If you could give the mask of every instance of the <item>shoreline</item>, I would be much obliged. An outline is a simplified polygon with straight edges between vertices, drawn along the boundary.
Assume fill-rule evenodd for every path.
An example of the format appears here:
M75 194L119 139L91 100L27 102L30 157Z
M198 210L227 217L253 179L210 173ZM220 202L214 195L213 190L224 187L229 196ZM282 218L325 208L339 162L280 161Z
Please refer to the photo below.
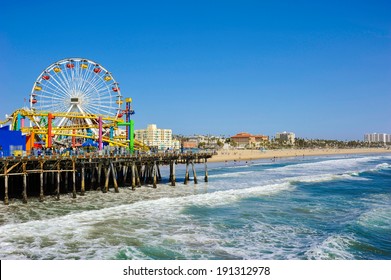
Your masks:
M391 149L381 148L355 148L351 149L291 149L269 150L264 151L258 150L222 150L218 151L216 155L209 159L208 162L218 162L241 161L245 161L263 159L285 158L294 157L316 156L331 155L358 154L368 154L387 153L391 153Z

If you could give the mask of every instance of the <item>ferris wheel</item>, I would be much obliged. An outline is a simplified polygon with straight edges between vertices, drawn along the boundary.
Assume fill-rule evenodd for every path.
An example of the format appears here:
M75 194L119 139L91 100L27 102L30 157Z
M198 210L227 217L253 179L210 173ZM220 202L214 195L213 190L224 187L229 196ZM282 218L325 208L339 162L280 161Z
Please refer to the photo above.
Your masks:
M101 65L93 61L82 58L68 58L56 62L47 67L38 77L33 86L30 96L29 103L32 110L44 111L53 113L57 112L68 113L78 113L82 115L100 115L112 117L122 117L121 109L122 99L119 86L110 72ZM92 125L94 121L90 118L80 119L76 119L69 117L63 117L53 120L53 125L58 126L65 126L71 123L80 122Z

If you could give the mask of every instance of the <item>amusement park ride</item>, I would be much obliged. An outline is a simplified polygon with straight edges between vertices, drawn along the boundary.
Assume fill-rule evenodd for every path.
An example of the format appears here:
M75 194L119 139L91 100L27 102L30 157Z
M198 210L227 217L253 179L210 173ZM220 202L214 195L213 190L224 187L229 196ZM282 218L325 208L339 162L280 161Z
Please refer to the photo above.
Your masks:
M88 139L96 141L99 150L103 150L103 143L115 146L128 148L131 154L136 150L147 150L148 148L134 138L134 121L130 117L135 113L131 106L132 98L125 98L125 109L122 108L124 101L118 84L110 72L101 65L93 61L82 58L68 58L53 63L40 74L34 84L29 99L29 106L17 110L9 116L7 120L0 123L1 124L11 123L11 129L20 131L26 135L26 151L30 150L38 143L45 143L46 147L51 148L53 144L61 146L80 145ZM125 130L119 128L124 126Z

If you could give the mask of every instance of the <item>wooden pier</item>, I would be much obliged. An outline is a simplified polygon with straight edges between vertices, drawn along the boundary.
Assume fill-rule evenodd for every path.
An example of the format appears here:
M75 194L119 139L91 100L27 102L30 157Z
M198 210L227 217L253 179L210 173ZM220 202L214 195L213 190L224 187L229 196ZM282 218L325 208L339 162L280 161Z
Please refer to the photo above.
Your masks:
M130 187L134 190L143 185L151 185L154 189L162 179L160 167L165 165L169 166L169 183L174 187L177 181L175 172L177 164L186 164L184 184L189 182L190 164L193 172L194 183L197 184L197 179L195 167L195 163L205 163L205 182L208 182L207 160L212 157L213 153L196 153L194 154L166 154L99 156L95 154L90 154L79 156L63 156L59 155L47 156L10 157L0 158L0 199L4 199L4 204L9 205L9 198L21 198L25 204L29 197L39 197L39 201L44 201L46 195L54 196L59 200L61 194L72 192L72 197L76 198L78 194L84 196L87 190L94 190L106 192L112 187L115 192L119 192L120 187Z

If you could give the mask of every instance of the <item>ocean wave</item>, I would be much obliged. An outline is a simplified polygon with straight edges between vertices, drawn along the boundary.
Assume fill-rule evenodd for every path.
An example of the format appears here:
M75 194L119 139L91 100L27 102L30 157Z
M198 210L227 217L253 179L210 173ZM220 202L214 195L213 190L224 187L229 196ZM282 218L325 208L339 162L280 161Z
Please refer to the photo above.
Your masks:
M363 157L361 158L349 158L329 160L320 161L316 162L302 163L289 165L287 166L270 169L268 170L274 170L274 172L282 173L297 172L301 173L306 172L322 171L322 172L342 170L348 170L352 168L356 168L362 165L362 164L370 162L380 158L381 157Z
M296 180L300 180L300 178L307 182L319 182L331 180L339 180L339 179L363 181L368 179L360 176L363 172L372 171L376 171L390 168L390 163L377 164L374 168L370 163L374 161L388 159L384 156L366 156L368 157L348 158L324 159L320 161L292 164L288 164L284 166L276 167L266 167L271 164L260 164L261 166L265 166L266 168L262 170L256 170L236 172L232 172L233 169L238 168L253 168L259 165L258 163L253 165L237 167L235 166L231 166L232 169L224 171L224 169L219 170L221 174L214 174L211 172L209 176L212 178L230 178L245 179L249 181L256 180L260 182L264 182L276 178L288 178L292 177Z
M233 178L243 176L254 173L256 171L245 171L241 172L235 172L219 174L209 175L209 177L214 178Z
M186 223L186 215L181 214L182 208L190 206L213 206L229 204L246 197L266 195L271 195L290 188L289 182L280 184L261 186L244 189L218 191L211 193L192 195L182 197L164 198L146 201L140 201L130 204L111 207L98 210L83 211L79 213L72 213L59 217L16 224L8 224L0 227L0 258L5 259L9 258L14 259L40 259L99 258L103 255L97 256L96 252L107 254L105 258L112 255L112 250L117 250L123 241L125 235L130 236L137 230L148 228L154 230L156 235L160 235L160 231L164 226L171 227L180 221ZM113 248L106 251L102 248L108 244ZM119 239L117 234L121 234L121 229L123 233ZM14 244L8 247L7 244ZM28 256L24 252L29 252Z
M354 255L349 252L349 247L356 241L352 236L344 235L334 235L329 237L319 244L313 245L305 254L308 259L317 260L349 260L354 259Z
M370 210L362 214L358 219L357 223L362 226L367 228L385 230L391 231L391 207L388 203L388 205L382 205L381 207L377 207Z
M354 173L347 173L343 174L325 174L315 175L303 176L291 177L286 180L288 180L293 183L301 183L299 182L306 183L313 183L324 182L342 180L363 181L369 181L370 179L365 178L354 175Z
M390 169L391 167L391 165L388 163L383 163L376 165L377 166L373 169L374 171L383 170Z
M227 259L231 260L242 259L246 260L253 259L297 259L306 244L313 242L314 231L309 228L295 227L280 224L272 225L259 221L239 227L233 227L229 225L225 221L217 220L208 223L198 224L189 220L184 215L184 222L178 224L174 226L166 227L160 231L160 238L151 240L148 236L153 236L159 228L145 230L141 229L136 230L134 234L140 238L147 248L149 254L145 254L145 247L127 247L123 252L127 258L151 258L150 251L158 252L160 258L165 259L169 258L173 254L180 259ZM245 223L241 220L237 222Z
M229 164L231 165L223 166L209 168L209 171L221 170L225 170L225 169L229 170L234 169L240 169L247 168L251 165L246 164L244 165L233 165Z

